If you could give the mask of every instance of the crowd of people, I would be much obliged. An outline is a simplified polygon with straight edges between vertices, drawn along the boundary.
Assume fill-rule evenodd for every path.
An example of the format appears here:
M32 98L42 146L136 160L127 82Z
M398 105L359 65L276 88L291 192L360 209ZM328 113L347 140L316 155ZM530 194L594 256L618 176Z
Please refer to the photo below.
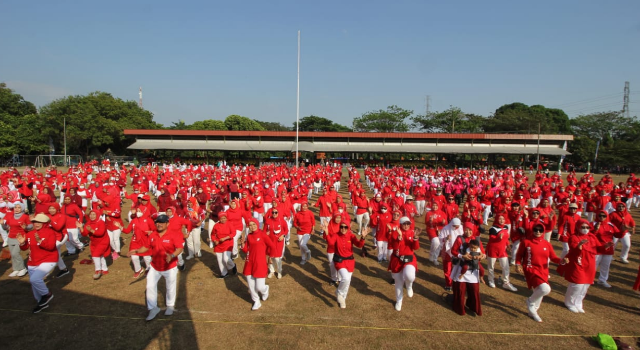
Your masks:
M36 305L34 314L46 309L54 296L43 280L57 268L56 278L70 274L63 258L79 254L88 246L91 258L80 262L94 265L93 279L98 280L109 274L109 264L125 255L132 260L134 280L146 276L147 320L153 320L160 311L157 301L157 283L164 276L167 290L165 316L174 314L177 274L184 269L185 261L201 257L202 243L215 253L220 279L238 274L237 257L244 258L242 274L246 279L255 311L269 298L268 278L283 278L283 258L295 232L302 266L313 258L308 243L316 233L325 241L329 275L340 309L345 307L357 255L371 255L387 269L396 294L395 310L401 311L404 295L411 298L418 268L416 252L427 242L430 264L442 266L443 288L452 293L452 310L462 315L469 311L482 316L480 284L517 292L510 280L512 266L524 276L532 294L526 301L527 312L536 321L543 322L538 313L543 297L551 292L549 262L556 264L558 273L568 282L564 303L571 312L584 313L583 301L592 283L606 289L616 247L620 241L619 263L628 264L631 240L637 226L629 212L640 204L640 179L631 173L626 182L615 183L608 174L597 180L589 172L580 178L570 172L564 180L559 174L536 173L531 180L522 169L491 170L404 168L366 168L362 173L352 166L345 169L339 164L312 165L300 168L274 164L258 166L165 164L137 167L111 166L108 161L87 163L62 172L51 166L44 174L28 166L22 173L13 168L0 173L2 200L0 204L0 233L10 252L13 271L8 276L18 278L29 274ZM132 235L126 254L121 245L121 234ZM557 255L551 242L555 238L561 243L562 252ZM495 263L499 263L503 274L496 280ZM30 251L26 266L22 256L23 250ZM633 290L640 291L640 271Z

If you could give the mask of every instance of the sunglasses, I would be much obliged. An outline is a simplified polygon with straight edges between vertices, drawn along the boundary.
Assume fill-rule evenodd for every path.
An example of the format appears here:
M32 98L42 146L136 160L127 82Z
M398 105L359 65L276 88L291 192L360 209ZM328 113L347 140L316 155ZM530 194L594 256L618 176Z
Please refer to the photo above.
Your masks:
M341 225L340 228L341 229L348 229L348 226Z
M608 217L605 215L599 215L599 217L604 218Z
M534 215L538 215L541 213L537 212L533 212L532 214Z
M272 211L273 214L278 214L278 212L276 211Z
M409 225L412 223L410 222L405 222L400 225Z
M588 226L581 226L581 229L590 229L590 227Z
M544 232L543 231L542 229L534 229L533 232L540 233Z

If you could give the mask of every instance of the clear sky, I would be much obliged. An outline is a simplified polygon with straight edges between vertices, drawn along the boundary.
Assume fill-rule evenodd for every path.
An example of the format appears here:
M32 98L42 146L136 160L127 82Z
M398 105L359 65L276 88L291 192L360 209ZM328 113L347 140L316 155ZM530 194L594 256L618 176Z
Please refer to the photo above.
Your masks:
M207 119L223 119L234 113L258 120L280 122L290 127L296 119L296 84L297 30L301 30L302 40L300 117L314 114L350 127L354 117L395 104L423 115L427 94L431 100L431 111L441 111L453 104L465 112L488 115L505 103L518 102L562 108L573 118L581 113L622 109L624 81L631 82L631 113L636 116L640 108L640 0L433 1L303 1L63 1L3 0L0 9L0 80L38 106L67 95L104 91L122 99L138 101L138 88L142 85L144 107L154 113L155 120L168 126L182 118L186 123Z

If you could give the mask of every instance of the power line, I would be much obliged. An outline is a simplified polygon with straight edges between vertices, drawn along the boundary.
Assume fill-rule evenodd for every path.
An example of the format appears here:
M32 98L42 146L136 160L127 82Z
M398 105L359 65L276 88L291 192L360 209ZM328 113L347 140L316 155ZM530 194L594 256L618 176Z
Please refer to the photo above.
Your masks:
M603 109L605 108L618 106L620 105L619 101L614 103L610 103L593 106L592 106L565 111L567 113L574 113L588 111L598 109Z
M613 98L618 97L622 94L620 93L616 93L614 94L607 95L591 98L585 99L577 101L569 102L557 105L550 107L551 108L567 107L573 105L579 104L588 103L596 101L609 99Z

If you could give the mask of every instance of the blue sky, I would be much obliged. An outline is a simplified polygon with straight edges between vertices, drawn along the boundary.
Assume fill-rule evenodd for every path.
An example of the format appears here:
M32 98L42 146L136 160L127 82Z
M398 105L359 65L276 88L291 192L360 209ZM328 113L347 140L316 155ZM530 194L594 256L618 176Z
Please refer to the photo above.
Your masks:
M3 0L0 12L0 80L38 106L70 94L84 94L100 90L126 100L138 100L138 87L143 86L144 107L154 113L156 121L168 125L182 118L186 123L207 119L222 119L231 114L292 125L296 117L296 80L297 30L302 32L300 117L312 114L349 126L354 118L368 111L382 109L394 104L422 115L425 110L425 96L430 95L432 111L440 111L454 105L469 113L488 115L504 103L519 102L563 108L571 117L584 113L622 109L624 81L631 82L631 114L638 115L640 92L640 0L601 1L583 0L549 1L113 1L27 1Z

